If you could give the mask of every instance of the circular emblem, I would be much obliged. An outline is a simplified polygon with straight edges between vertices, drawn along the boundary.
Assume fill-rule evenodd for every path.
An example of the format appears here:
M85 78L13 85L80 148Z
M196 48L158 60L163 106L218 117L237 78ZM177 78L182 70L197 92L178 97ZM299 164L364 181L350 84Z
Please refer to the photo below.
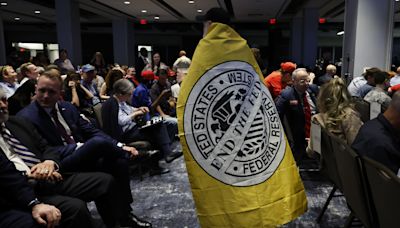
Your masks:
M272 99L266 87L262 85L259 77L250 64L240 61L230 61L218 65L206 72L196 83L189 94L184 113L184 131L189 150L197 163L211 176L224 183L235 186L249 186L258 184L267 180L275 171L284 157L286 143L279 117Z

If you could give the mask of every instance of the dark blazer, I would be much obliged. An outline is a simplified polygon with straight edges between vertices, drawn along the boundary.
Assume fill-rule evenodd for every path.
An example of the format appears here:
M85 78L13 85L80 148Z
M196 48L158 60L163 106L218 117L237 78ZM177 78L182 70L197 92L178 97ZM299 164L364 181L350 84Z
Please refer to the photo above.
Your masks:
M48 160L52 160L58 164L60 163L60 156L54 147L49 146L47 141L42 137L34 126L30 122L25 119L18 117L12 117L12 115L6 123L5 122L6 127L12 134L15 137L25 146L38 157L41 161Z
M135 67L137 74L141 75L142 70L145 68L146 64L141 56L138 56L136 60Z
M102 113L103 131L114 138L120 141L124 141L122 140L123 132L122 127L119 125L118 120L119 105L117 99L112 96L109 99L102 104L102 108L101 113Z
M28 209L27 205L34 199L35 199L35 195L33 190L28 184L25 177L21 175L20 171L17 171L13 163L10 161L8 159L0 148L0 212L3 211L8 210L12 207L16 206L22 209Z
M302 99L293 87L288 87L281 92L281 93L277 98L275 102L276 104L277 110L282 121L284 117L286 117L290 127L293 135L294 145L296 149L302 148L306 149L305 133L304 129L305 125L305 119L303 107L302 103ZM316 106L316 98L318 91L318 87L315 85L311 85L307 91L310 95L311 98Z
M35 90L36 80L30 79L23 84L22 84L10 98L8 98L8 108L10 115L14 115L22 109L31 103L31 97L35 94Z
M26 178L21 175L21 172L17 171L13 163L9 161L1 149L0 150L0 211L8 207L7 201L14 207L17 206L23 209L27 207L28 203L34 199L35 197L33 190L28 184ZM60 164L59 154L51 147L48 144L41 136L32 124L27 120L17 117L10 117L10 119L5 123L6 127L12 134L16 138L42 161L47 160L52 160L59 164Z
M76 144L72 144L64 145L61 136L57 130L55 124L52 122L50 117L42 107L35 101L25 108L16 115L25 118L35 125L39 132L48 142L52 146L57 146L62 158L70 154L75 151ZM61 114L67 123L72 133L72 135L76 142L84 142L89 139L95 136L103 137L106 140L112 140L117 149L121 149L116 146L117 141L113 139L100 130L96 128L90 123L82 118L79 113L77 109L72 104L68 102L60 101L58 105Z

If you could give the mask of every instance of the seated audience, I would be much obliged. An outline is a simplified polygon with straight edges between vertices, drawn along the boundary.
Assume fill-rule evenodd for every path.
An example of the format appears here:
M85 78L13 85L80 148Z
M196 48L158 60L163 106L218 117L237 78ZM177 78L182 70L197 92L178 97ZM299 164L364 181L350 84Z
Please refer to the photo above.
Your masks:
M319 94L317 100L317 106L320 113L317 114L312 117L312 121L316 122L322 127L332 134L342 139L350 145L352 144L362 124L359 113L355 110L351 101L351 97L346 87L346 83L340 78L334 78L320 88ZM313 143L310 137L309 147L307 149L307 153L312 156L313 152Z
M93 56L93 57L90 62L90 64L94 66L98 75L102 77L105 77L107 73L107 65L104 58L102 53L100 52L96 52Z
M321 86L326 83L333 79L336 74L336 72L337 70L335 65L329 64L326 68L326 73L318 78L318 85Z
M115 69L110 70L107 75L105 79L105 83L102 86L100 92L100 97L102 100L106 100L110 98L111 95L112 97L113 91L113 85L117 80L122 79L124 75L122 71L119 69L113 68Z
M129 162L129 157L134 157L138 155L138 151L132 147L126 146L102 132L85 119L83 119L75 107L70 102L59 101L61 94L62 80L58 71L53 70L44 72L39 78L36 89L36 100L22 110L17 114L33 123L40 133L47 141L50 145L55 147L61 158L60 162L64 172L76 172L103 171L109 173L115 178L118 194L122 199L123 203L120 222L121 226L147 227L151 227L150 223L138 219L131 211L132 197L130 187L130 182L128 166Z
M40 224L50 227L56 226L60 220L61 227L92 227L90 214L84 201L95 201L99 212L108 227L118 225L118 213L121 202L115 190L114 181L110 175L103 173L63 173L63 167L60 161L60 156L56 149L49 146L37 131L33 125L26 120L18 117L9 117L7 109L7 103L4 92L0 89L0 123L1 127L0 146L0 161L1 165L0 180L0 199L1 203L0 210L0 227L36 227ZM54 205L59 209L44 204L40 201Z
M275 100L280 94L282 90L286 88L287 85L291 85L292 83L292 73L296 68L296 64L295 64L291 62L283 62L285 63L281 63L281 69L273 72L267 76L264 80L264 84L266 85L270 92L273 99Z
M81 76L77 73L73 72L69 72L66 77L64 81L64 95L63 97L65 101L68 101L76 107L81 113L85 114L89 114L91 111L93 94L89 91L80 83L81 79Z
M21 65L20 67L20 71L19 86L15 92L13 96L11 96L8 100L9 114L14 115L19 111L31 103L32 100L34 99L36 82L37 82L37 78L40 74L40 68L35 66L34 64L28 62Z
M308 74L305 68L299 68L294 70L292 75L293 81L293 85L286 88L276 99L276 107L282 122L286 116L294 141L292 147L292 151L296 161L299 163L306 155L307 142L310 137L311 116L317 113L316 98L318 91L318 87L315 85L310 85L309 82Z
M74 67L70 60L68 58L68 53L66 49L61 49L59 53L59 58L54 61L54 64L57 65L60 70L61 74L64 75L68 73L70 71L75 71Z
M0 88L3 89L3 90L6 95L7 99L13 95L17 89L19 85L18 86L16 75L17 77L17 74L12 66L9 66L7 65L0 68Z
M390 79L390 85L391 87L396 85L400 84L400 68L399 66L396 70L396 74Z
M127 143L142 140L149 141L155 148L160 150L167 163L171 162L178 157L182 155L182 153L172 151L170 147L170 141L166 127L162 122L146 128L141 128L137 122L138 118L150 111L146 106L135 108L126 103L131 97L134 87L127 79L120 79L114 85L114 95L102 105L102 113L104 125L104 130L115 138Z
M251 50L254 56L261 71L263 75L266 75L267 71L266 67L265 66L261 56L261 52L260 49L256 48L251 48Z
M94 105L100 102L100 97L97 83L96 82L96 72L94 66L90 65L91 64L87 64L82 67L82 77L81 84L93 95L92 100L92 105Z
M400 161L400 145L399 141L400 123L400 92L396 92L393 96L388 109L383 114L379 114L377 118L367 121L361 128L352 145L353 149L357 151L361 155L369 157L385 165L395 173L399 175Z
M150 94L152 102L158 99L160 99L155 111L155 115L163 117L164 121L168 124L168 128L173 128L168 132L173 131L173 136L178 133L177 130L177 121L175 108L170 105L169 101L172 96L171 93L171 84L168 80L168 71L162 68L159 72L159 79L152 86L150 90ZM165 96L160 96L163 90L169 93Z
M177 79L176 77L177 83L171 86L171 92L172 96L175 100L173 101L176 103L179 96L179 95L181 84L184 78L187 74L188 73L188 69L184 68L178 68L177 71Z
M136 88L139 84L139 83L136 78L136 71L135 67L129 67L125 76L123 77L126 79L128 79Z
M388 107L389 104L391 100L391 97L387 95L386 88L386 82L388 78L388 73L383 71L379 71L381 72L375 72L373 75L374 79L375 87L365 95L364 100L370 102L376 102L382 105L383 106Z
M378 68L374 67L373 68L367 69L365 73L363 75L366 81L366 83L360 87L359 88L356 93L356 96L359 97L364 98L367 93L372 90L375 86L374 73L382 71Z
M152 62L146 66L145 67L144 69L148 70L152 70L155 76L158 77L159 75L159 70L162 69L168 69L168 67L165 63L161 62L160 52L154 52L152 58Z

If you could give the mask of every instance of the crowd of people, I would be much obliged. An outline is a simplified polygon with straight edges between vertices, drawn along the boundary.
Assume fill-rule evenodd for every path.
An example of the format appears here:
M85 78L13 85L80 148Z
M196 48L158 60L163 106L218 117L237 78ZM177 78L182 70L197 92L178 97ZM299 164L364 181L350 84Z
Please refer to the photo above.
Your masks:
M4 153L0 153L1 170L0 177L2 195L0 199L1 203L0 224L9 227L35 227L41 224L47 224L49 228L58 225L65 227L99 227L98 221L93 221L85 202L94 201L105 227L152 227L151 223L140 219L132 213L131 204L133 200L131 195L129 165L139 157L148 156L147 151L141 151L127 144L141 140L148 141L154 149L159 151L158 156L152 156L148 165L149 175L159 175L171 172L163 166L163 162L170 163L183 154L180 149L173 150L172 145L177 139L177 122L175 109L180 85L191 62L184 51L179 52L179 57L171 68L160 61L160 53L154 52L151 61L147 60L148 51L142 48L139 61L144 60L143 68L136 73L135 67L121 66L117 64L107 68L103 57L100 52L96 52L90 64L74 67L68 57L66 50L60 50L60 58L45 67L37 66L31 62L25 63L16 69L8 65L1 67L0 84L0 120L1 128L0 147ZM94 112L93 107L98 104L102 105L102 127ZM161 117L162 120L150 125L152 119Z
M171 162L182 155L182 151L172 149L171 145L177 138L177 128L176 105L181 84L191 63L183 49L171 67L161 61L162 55L154 51L149 61L147 48L141 48L135 66L107 65L102 54L97 51L90 63L76 67L70 61L66 50L60 50L60 57L52 64L37 66L31 62L23 64L15 70L9 65L0 68L0 147L3 152L0 156L0 176L1 190L0 227L35 227L39 224L46 224L50 227L58 225L65 227L96 227L85 202L94 201L104 224L108 227L152 227L151 223L140 219L132 213L131 205L133 201L129 181L129 162L146 154L127 144L139 140L149 141L160 153L150 162L150 175L161 175L169 172L160 161ZM294 140L289 144L299 167L307 155L311 157L315 155L311 138L311 123L315 121L332 134L342 139L359 153L370 157L384 164L397 174L400 167L399 133L400 129L400 92L396 92L400 87L400 67L395 72L386 72L376 67L367 69L363 75L354 78L348 85L338 73L334 64L327 65L324 74L316 74L291 62L283 62L278 69L265 77L264 82L274 100L277 110L287 132L291 132ZM363 123L354 102L358 99L379 103L386 110L373 120ZM102 117L103 127L99 125L92 107L102 103ZM258 49L253 49L254 56L261 68L261 72L266 73ZM151 120L159 117L163 120L152 124Z
M396 92L400 86L400 67L397 68L397 72L387 72L375 67L367 69L363 75L356 77L347 84L343 78L337 74L335 65L331 64L327 65L325 73L314 79L305 68L296 68L296 64L291 62L283 62L279 70L273 72L265 77L264 83L270 91L276 105L279 114L284 125L286 132L290 132L292 136L291 148L295 159L299 166L309 157L315 157L311 135L311 122L316 123L351 146L360 154L369 156L387 166L396 174L400 173L400 153L398 140L400 105L400 93ZM360 100L369 104L376 103L381 107L382 113L371 121L368 116L364 124L356 105Z

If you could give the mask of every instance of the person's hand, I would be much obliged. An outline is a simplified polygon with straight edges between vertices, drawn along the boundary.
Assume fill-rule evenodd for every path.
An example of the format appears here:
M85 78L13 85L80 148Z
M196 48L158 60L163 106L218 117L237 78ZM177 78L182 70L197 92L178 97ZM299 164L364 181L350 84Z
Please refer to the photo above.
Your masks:
M160 96L164 97L167 96L168 97L172 95L171 92L171 90L170 89L166 89L162 91L160 95Z
M148 113L149 112L149 108L144 106L137 108L142 111L144 113Z
M73 82L72 80L68 82L68 86L72 88L76 88L76 84L74 80Z
M61 219L61 214L60 210L55 207L51 205L41 203L36 205L32 208L32 216L37 223L41 225L46 225L47 228L52 228L58 225Z
M51 160L44 160L46 161L37 164L32 167L30 171L31 171L31 175L36 179L42 179L42 180L50 178L55 170L56 166L55 162Z
M142 111L143 110L138 109L136 110L132 113L132 117L130 117L134 120L138 117L143 115L146 113Z
M135 147L129 146L123 146L122 149L129 153L131 158L135 157L139 155L139 153Z

